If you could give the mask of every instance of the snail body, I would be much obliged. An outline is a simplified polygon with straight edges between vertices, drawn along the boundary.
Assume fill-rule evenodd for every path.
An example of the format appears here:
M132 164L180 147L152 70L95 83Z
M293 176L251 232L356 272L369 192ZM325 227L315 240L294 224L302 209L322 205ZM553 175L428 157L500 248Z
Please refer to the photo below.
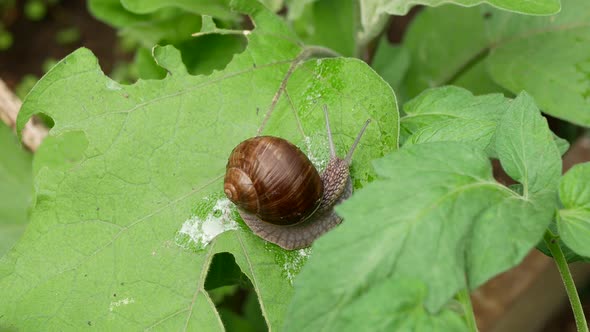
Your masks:
M238 207L238 211L245 222L256 235L285 249L292 250L309 246L317 238L340 223L342 219L334 212L334 206L349 198L352 192L352 184L349 171L352 154L369 122L366 122L346 157L341 159L336 155L329 124L327 110L324 108L331 155L325 171L320 175L305 154L295 145L282 138L270 136L258 136L246 140L237 145L229 156L224 183L224 191L228 198Z

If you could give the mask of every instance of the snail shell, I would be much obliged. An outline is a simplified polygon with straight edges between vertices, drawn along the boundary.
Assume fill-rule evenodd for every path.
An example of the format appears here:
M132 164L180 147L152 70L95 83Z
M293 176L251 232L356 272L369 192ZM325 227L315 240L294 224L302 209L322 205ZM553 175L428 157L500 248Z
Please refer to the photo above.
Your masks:
M224 186L224 190L229 199L241 208L254 214L261 219L271 224L284 225L291 225L299 223L311 215L319 206L322 198L323 188L320 176L305 154L296 146L284 139L270 136L261 136L248 139L239 144L232 152L228 161Z
M349 167L353 152L370 120L367 120L346 158L342 159L336 156L328 119L327 110L324 108L331 153L331 157L324 172L320 175L305 154L295 145L282 138L270 136L260 136L247 139L234 148L228 160L224 182L224 191L228 198L238 207L238 211L246 223L256 235L289 250L307 247L317 238L340 223L342 219L334 212L333 207L348 198L352 192L352 185L349 173Z

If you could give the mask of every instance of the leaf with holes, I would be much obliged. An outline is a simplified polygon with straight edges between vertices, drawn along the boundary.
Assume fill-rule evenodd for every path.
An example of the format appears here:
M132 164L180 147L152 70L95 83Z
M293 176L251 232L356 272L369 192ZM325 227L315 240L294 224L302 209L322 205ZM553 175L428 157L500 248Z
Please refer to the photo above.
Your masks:
M240 35L230 35L212 34L196 38L191 35L201 30L207 23L206 19L201 17L200 13L214 15L218 18L237 19L236 15L223 6L196 2L181 4L177 1L172 0L153 3L146 1L136 3L126 2L122 4L120 0L89 0L88 6L91 13L96 17L104 22L117 28L120 35L141 45L136 52L134 64L140 77L144 79L161 78L165 75L155 62L151 54L151 48L156 44L172 44L183 53L183 60L191 74L208 74L215 70L223 69L235 54L243 51L245 47L245 38Z
M56 123L36 156L36 198L29 227L17 245L0 262L0 288L2 292L0 328L26 330L79 330L90 325L103 330L223 330L222 322L205 285L209 265L216 253L229 252L255 289L268 329L277 330L292 294L291 281L309 254L308 250L287 252L252 235L222 194L222 179L229 152L241 141L254 135L269 113L263 133L284 137L308 151L320 165L329 152L321 105L328 104L338 153L345 154L361 124L368 118L374 119L355 154L352 173L356 184L361 185L375 175L369 161L397 147L398 116L395 99L389 86L360 60L339 58L298 61L314 49L305 49L282 20L256 2L234 1L236 10L250 15L257 28L246 34L249 46L223 69L206 76L188 74L176 49L170 46L154 48L155 59L169 74L162 80L139 81L132 85L121 85L105 76L92 53L82 48L65 58L38 83L25 101L18 119L19 129L32 114L42 112L52 117ZM279 97L273 112L268 112L275 96Z

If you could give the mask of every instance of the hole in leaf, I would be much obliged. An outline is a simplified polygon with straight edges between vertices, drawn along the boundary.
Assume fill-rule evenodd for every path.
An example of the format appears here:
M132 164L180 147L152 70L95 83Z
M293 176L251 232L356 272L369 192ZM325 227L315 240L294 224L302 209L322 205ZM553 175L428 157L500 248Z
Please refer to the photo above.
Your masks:
M246 48L247 44L247 40L244 36L238 35L224 35L210 34L182 42L177 47L181 52L182 59L189 73L193 75L207 75L211 73L215 70L223 70L235 55L243 52Z
M54 127L55 123L53 119L48 115L44 113L38 113L32 118L33 123L40 123L50 129Z
M234 256L229 253L218 253L213 257L205 282L205 288L212 300L215 304L225 328L228 331L264 331L269 330L267 326L261 311L257 295L251 282L247 276L243 274L236 262Z
M246 49L247 43L245 36L239 35L222 35L212 34L189 39L172 45L180 51L182 61L188 72L192 75L206 75L210 74L215 70L223 70L236 54L242 53ZM151 49L145 48L139 48L136 53L133 65L140 79L162 79L166 77L167 71L155 62ZM125 84L130 84L131 82L129 75L115 71L110 76L119 82ZM165 46L167 42L163 42L159 45Z

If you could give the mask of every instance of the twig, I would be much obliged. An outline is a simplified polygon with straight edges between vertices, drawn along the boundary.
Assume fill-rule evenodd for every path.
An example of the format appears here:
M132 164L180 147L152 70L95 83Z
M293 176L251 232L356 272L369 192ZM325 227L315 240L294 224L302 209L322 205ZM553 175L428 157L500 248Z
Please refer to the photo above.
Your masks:
M18 97L7 87L3 80L0 79L0 119L14 130L15 132L17 116L22 104ZM30 150L34 152L39 146L48 133L48 129L42 124L38 122L32 117L25 125L22 132L22 143Z
M290 77L301 62L302 62L313 56L323 57L321 56L330 57L337 57L340 55L334 51L330 49L318 46L307 46L292 62L281 83L277 91L273 97L271 104L257 132L257 137L261 134L265 126L276 106L282 94L285 90Z

